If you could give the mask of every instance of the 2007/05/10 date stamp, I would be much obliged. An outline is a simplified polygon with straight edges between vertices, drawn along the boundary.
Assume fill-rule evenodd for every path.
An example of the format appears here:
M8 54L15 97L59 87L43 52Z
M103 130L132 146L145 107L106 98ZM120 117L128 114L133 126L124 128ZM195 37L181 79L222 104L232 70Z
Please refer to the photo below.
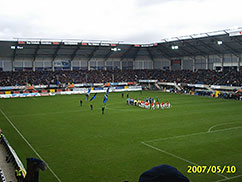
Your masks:
M203 165L205 166L188 166L187 173L195 173L193 174L198 173L198 174L205 173L216 173L221 174L225 173L230 174L231 172L231 174L235 173L237 169L236 170L236 166L232 165L234 166L214 166L216 165L209 166Z

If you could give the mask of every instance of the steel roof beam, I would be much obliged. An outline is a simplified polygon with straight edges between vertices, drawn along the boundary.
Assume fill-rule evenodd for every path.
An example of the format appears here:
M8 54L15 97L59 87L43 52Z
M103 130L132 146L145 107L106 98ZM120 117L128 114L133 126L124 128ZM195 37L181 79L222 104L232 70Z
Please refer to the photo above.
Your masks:
M235 57L240 57L236 51L225 43L225 42L222 41L222 45L220 46L224 46L223 45L227 48L231 50L233 55L237 56ZM218 39L216 38L212 38L213 40L218 41Z
M61 45L62 44L59 44L56 49L52 57L52 63L54 61L57 56L59 49L60 51Z
M71 56L70 62L71 61L73 61L76 56L77 51L80 49L80 45L79 44L73 52Z
M193 39L198 41L204 45L204 47L210 51L213 50L215 52L217 56L221 58L221 54L224 54L222 53L213 47L206 43L200 39L194 39L191 35L191 39L192 37ZM209 38L212 38L209 36L208 34ZM209 54L211 54L210 52Z
M38 54L39 48L40 50L40 45L38 45L36 49L35 48L33 63L36 59Z
M152 61L154 62L154 57L152 53L151 52L150 48L148 47L146 48L149 55Z
M134 53L133 57L133 61L135 61L138 53L140 51L140 47L136 47L135 53Z
M105 61L107 61L109 57L113 54L113 51L110 49L108 53L105 55L104 60Z
M231 38L241 45L242 45L242 41L236 36L235 36L231 37ZM229 33L227 31L223 31L228 35L229 37Z
M88 58L88 62L91 60L95 53L99 48L100 47L95 47L92 51Z
M200 53L205 54L203 55L207 55L207 53L201 50L195 46L191 45L188 41L184 41L181 43L186 44L191 48L199 52ZM180 41L183 41L178 38L177 39ZM202 56L205 58L206 58L206 56ZM199 56L198 54L197 56Z
M128 49L125 51L121 57L120 61L122 61L124 58L125 60L125 58L128 53L129 51L130 53L130 49L131 50L133 46L131 44Z
M168 54L164 52L158 47L157 48L157 49L162 55L163 56L168 59L171 60L172 59L169 54Z

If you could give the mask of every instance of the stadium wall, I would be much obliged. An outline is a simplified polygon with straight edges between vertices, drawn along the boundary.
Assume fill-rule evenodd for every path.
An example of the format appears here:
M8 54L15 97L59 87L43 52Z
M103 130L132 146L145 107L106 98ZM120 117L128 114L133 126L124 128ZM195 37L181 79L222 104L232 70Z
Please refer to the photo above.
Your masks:
M171 68L171 61L167 59L155 59L154 62L154 69L166 70Z
M0 58L0 67L2 71L12 71L13 70L12 67L12 62L10 58Z
M145 55L140 55L135 59L110 58L106 60L105 59L95 58L88 60L88 58L83 58L77 57L71 61L70 67L64 69L71 70L96 70L98 69L107 70L124 69L122 70L131 69L157 69L164 70L168 69L175 70L197 70L201 69L220 70L227 69L231 67L237 68L238 71L242 66L242 61L241 59L242 55L239 57L237 57L232 54L226 54L224 55L211 55L207 56L185 57L179 58L181 62L180 66L171 66L171 60L162 58L155 58L152 60ZM57 56L53 62L53 57L49 56L39 56L35 59L30 56L19 56L14 59L16 60L12 62L12 58L8 57L0 57L0 70L5 71L28 70L34 70L32 71L41 70L55 70L55 63L61 61L70 61L70 57Z

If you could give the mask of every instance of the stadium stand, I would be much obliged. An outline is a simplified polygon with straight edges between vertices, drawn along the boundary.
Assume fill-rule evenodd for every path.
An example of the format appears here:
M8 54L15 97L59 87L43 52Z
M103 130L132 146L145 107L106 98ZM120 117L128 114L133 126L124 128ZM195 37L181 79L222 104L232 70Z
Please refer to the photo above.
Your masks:
M212 70L199 70L194 72L189 70L180 70L172 71L168 70L164 71L158 70L120 70L112 71L96 70L91 71L34 71L36 72L30 71L4 72L1 72L0 77L0 86L16 86L30 84L37 85L42 84L40 85L71 83L96 83L119 82L128 82L141 80L145 79L150 80L154 79L163 82L172 82L183 83L200 84L215 85L238 86L242 86L242 71L239 72L234 70L228 71L219 72Z

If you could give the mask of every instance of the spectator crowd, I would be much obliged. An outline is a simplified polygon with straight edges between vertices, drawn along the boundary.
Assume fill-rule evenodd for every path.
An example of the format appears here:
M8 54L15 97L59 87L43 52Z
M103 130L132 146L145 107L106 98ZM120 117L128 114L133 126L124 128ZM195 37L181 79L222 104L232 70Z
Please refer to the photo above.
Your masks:
M220 72L209 70L199 70L194 72L187 70L170 71L170 70L163 71L161 70L111 70L113 71L95 70L88 71L86 70L81 70L77 71L34 71L26 71L4 72L0 72L0 86L16 86L29 84L38 85L58 84L69 83L96 83L119 82L131 82L141 80L157 80L163 82L170 82L185 83L198 84L219 85L242 86L242 71L238 72L234 70L225 72Z

